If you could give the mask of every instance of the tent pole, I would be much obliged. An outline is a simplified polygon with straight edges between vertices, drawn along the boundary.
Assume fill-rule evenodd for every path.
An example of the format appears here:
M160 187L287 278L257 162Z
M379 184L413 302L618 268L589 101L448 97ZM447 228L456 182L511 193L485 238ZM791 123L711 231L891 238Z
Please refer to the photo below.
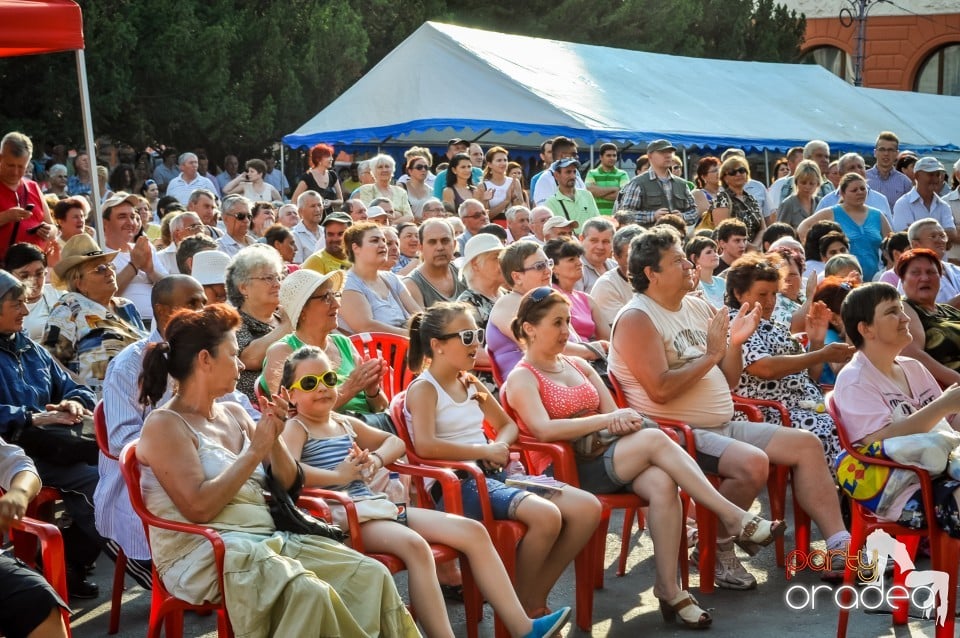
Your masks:
M687 150L685 146L681 148L682 153L683 173L683 179L686 180L686 176L689 172L689 168L687 162Z
M590 148L590 167L591 171L595 166L594 165L594 143L591 143Z
M280 168L281 172L280 189L281 199L283 202L287 202L286 195L283 191L283 179L285 175L284 148L284 145L281 139L280 144Z
M92 206L98 243L102 250L106 248L105 244L102 218L100 208L101 193L99 187L99 181L97 173L96 150L94 138L88 86L85 65L85 58L83 49L78 49L75 53L84 132L84 137L90 163L92 195Z
M770 177L770 173L769 154L768 149L764 149L765 178L767 183L772 183Z

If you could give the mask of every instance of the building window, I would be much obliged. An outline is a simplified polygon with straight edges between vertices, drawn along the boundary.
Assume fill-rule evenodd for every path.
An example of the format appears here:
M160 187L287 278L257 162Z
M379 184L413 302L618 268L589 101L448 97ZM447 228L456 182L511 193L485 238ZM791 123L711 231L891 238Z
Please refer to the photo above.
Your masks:
M960 44L950 44L935 51L921 66L915 84L915 91L946 95L960 96Z
M854 79L854 73L850 56L843 50L832 46L823 46L812 49L803 56L801 62L808 64L817 64L825 68L842 79L852 84Z

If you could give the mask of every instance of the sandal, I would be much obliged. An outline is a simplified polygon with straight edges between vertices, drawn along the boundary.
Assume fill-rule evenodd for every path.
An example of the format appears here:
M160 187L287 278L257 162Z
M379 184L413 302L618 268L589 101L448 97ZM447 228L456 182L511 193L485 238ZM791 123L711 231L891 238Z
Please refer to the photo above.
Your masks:
M670 601L658 598L660 611L665 622L674 622L678 617L685 627L693 629L704 629L709 627L713 620L709 613L700 607L696 599L688 591L681 591L675 598Z
M758 552L760 547L766 546L773 542L776 538L783 535L786 530L786 524L782 521L768 521L747 512L742 519L742 527L740 532L733 540L750 555L754 555Z

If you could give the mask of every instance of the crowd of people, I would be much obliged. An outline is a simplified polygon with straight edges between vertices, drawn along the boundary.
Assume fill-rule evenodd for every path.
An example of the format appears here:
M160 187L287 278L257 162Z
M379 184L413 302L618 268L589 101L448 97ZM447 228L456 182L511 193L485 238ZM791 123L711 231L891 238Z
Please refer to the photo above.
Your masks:
M70 597L96 598L100 590L87 576L99 554L128 556L128 573L147 589L154 568L173 595L191 602L223 599L238 635L256 628L272 635L453 635L442 601L462 588L458 569L433 565L429 542L445 543L468 557L478 587L513 636L551 636L566 624L571 608L547 606L556 581L590 539L602 516L598 495L631 491L649 504L649 531L655 547L655 593L664 619L704 630L714 619L677 580L678 549L685 531L679 489L720 520L715 579L720 588L753 589L758 580L742 563L785 532L785 524L749 513L774 464L791 468L794 495L835 557L823 577L838 580L849 546L835 461L844 452L823 396L834 384L849 439L857 446L937 427L954 414L960 371L960 267L955 263L960 215L960 161L948 172L935 157L914 157L910 177L896 169L905 153L891 131L878 134L873 168L854 152L832 160L828 144L817 139L787 151L768 187L751 177L751 163L740 148L699 158L689 182L669 140L650 141L632 176L619 168L619 147L601 144L597 166L582 166L576 142L562 135L542 143L540 171L528 177L506 148L451 139L442 158L423 147L408 148L401 162L383 153L359 163L355 175L334 170L334 148L321 143L308 151L309 169L289 182L271 161L226 156L219 172L202 153L163 151L158 164L124 152L92 203L88 156L54 148L37 159L30 138L12 131L0 141L0 407L0 525L22 515L41 483L60 489L70 524L63 529ZM403 527L392 509L362 521L366 549L395 553L410 567L409 600L422 613L415 624L385 567L331 539L278 532L263 498L267 473L284 489L299 483L341 491L361 503L379 496L373 480L407 452L396 428L408 426L414 454L422 459L472 462L484 471L485 490L471 474L460 477L464 516L410 507ZM102 400L111 454L136 440L146 503L157 515L212 527L224 537L228 568L222 593L208 546L177 532L143 533L116 461L55 458L14 446L30 428L87 421ZM68 603L0 553L0 634L23 635L42 629L63 633L59 612ZM544 496L504 483L510 448L520 436L571 443L581 483ZM358 351L348 337L369 331L405 337L412 382L392 401L382 382L391 364ZM513 585L480 518L485 497L496 518L525 523ZM876 514L914 527L927 521L914 485L884 499ZM955 482L938 479L938 524L960 536ZM694 429L694 457L657 428L655 419L680 420ZM764 423L737 412L736 397L777 401L786 410L763 409ZM36 612L28 620L11 612L5 595L32 590ZM549 460L540 458L528 472L550 473Z

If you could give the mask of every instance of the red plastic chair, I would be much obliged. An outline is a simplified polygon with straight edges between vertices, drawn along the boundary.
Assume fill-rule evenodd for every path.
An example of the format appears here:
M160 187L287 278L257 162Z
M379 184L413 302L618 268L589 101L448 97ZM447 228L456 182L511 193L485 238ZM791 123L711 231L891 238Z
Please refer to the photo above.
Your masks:
M826 407L835 422L841 446L851 457L866 463L913 471L919 477L924 507L928 520L926 529L913 530L894 522L881 520L871 511L851 498L851 534L850 551L858 551L864 544L868 535L874 530L881 529L899 540L906 538L907 549L914 555L920 539L925 536L929 538L931 553L931 569L942 571L949 574L946 621L943 625L936 624L935 634L936 638L950 638L954 636L957 589L956 579L958 562L960 558L960 540L952 538L940 528L932 514L935 510L932 482L928 472L888 460L868 457L860 453L852 444L846 432L841 415L831 395L826 396ZM838 638L845 638L849 617L849 603L846 599L840 607L837 634ZM903 601L895 601L893 620L894 625L905 625L908 620L908 605ZM853 587L854 574L848 560L844 575L844 586ZM897 566L894 573L894 585L904 586L905 576Z
M446 468L465 472L476 480L482 512L481 519L508 574L515 582L516 570L516 550L526 531L526 525L520 522L496 520L493 515L486 484L483 472L474 464L458 461L448 461L424 459L416 454L409 432L404 412L405 390L396 396L391 404L391 414L399 436L405 443L407 450L407 456L411 464L418 465ZM495 617L495 633L498 638L509 636L509 632L499 617Z
M584 567L590 571L593 586L585 585L581 587L579 571L577 574L576 611L577 627L588 632L592 626L592 616L594 589L603 588L603 561L610 516L614 509L625 509L625 533L621 545L619 577L624 575L626 558L628 554L633 516L648 504L634 493L595 494L603 508L600 524L581 554L585 556ZM574 452L569 443L555 441L548 444L557 452L552 456L553 472L556 479L576 488L580 487ZM517 424L520 431L519 447L527 454L527 467L531 466L530 452L534 451L531 446L536 444L538 453L543 443L535 438L510 405L504 392L500 393L501 406ZM688 588L687 550L686 535L682 538L679 554L683 589ZM685 517L688 502L684 496L682 509ZM692 442L692 433L686 438ZM689 431L689 426L682 426Z
M134 510L141 519L148 538L152 527L202 536L211 544L217 568L219 589L223 593L223 566L225 547L220 535L210 528L198 525L173 521L156 516L149 511L143 499L140 485L141 469L136 457L136 441L124 447L120 456L121 469ZM195 605L176 598L167 591L154 566L152 572L151 607L148 630L148 638L159 638L161 629L165 624L167 637L183 638L183 611L188 610L201 613L216 611L218 615L218 636L233 638L226 605L222 602Z
M118 547L118 552L115 563L114 576L111 598L111 605L108 630L109 635L117 634L119 627L119 619L123 593L127 558L122 548ZM119 461L118 457L112 454L109 449L108 434L103 402L99 401L96 405L93 416L96 440L99 450L105 457L114 461Z
M697 567L700 575L700 592L705 593L712 593L715 588L716 542L718 534L718 520L712 512L703 507L695 507L695 514L697 525L699 556ZM630 407L625 395L621 384L612 372L608 370L608 378L611 384L614 400L618 407L625 408ZM696 458L695 442L691 429L688 437L685 433L684 439L681 443L692 457ZM683 427L689 430L689 426L680 422L666 419L655 419L661 426L678 427ZM718 488L719 480L716 475L706 474L707 478Z
M63 540L59 529L52 524L26 517L20 520L11 521L10 538L14 546L15 555L28 566L36 568L35 556L39 542L43 574L45 578L64 601L69 601L66 576L65 555ZM69 637L71 635L69 611L61 609L61 613Z
M407 367L406 354L409 347L409 339L404 336L378 332L364 332L351 335L350 340L361 355L366 355L372 358L382 358L389 364L390 370L384 379L383 388L386 397L389 401L397 394L405 389L416 375Z
M445 511L452 514L463 515L459 478L450 470L436 467L417 466L396 462L387 467L391 471L395 471L417 478L420 483L416 492L418 506L423 506L428 499L432 506L432 500L424 496L429 493L423 488L422 481L425 478L437 479L443 490ZM460 559L468 638L477 638L479 634L479 623L482 617L482 596L477 587L466 557L450 546L438 543L430 543L434 559L437 564ZM357 516L355 504L348 496L341 492L317 488L305 488L304 494L340 503L345 509L348 523L349 543L354 550L377 560L386 566L393 575L405 570L406 566L400 558L393 554L368 552L364 546L361 527ZM414 490L410 490L413 499Z
M787 482L791 480L792 470L786 466L771 464L771 471L768 478L768 496L771 508L771 518L775 520L785 520ZM759 408L766 407L778 412L783 427L793 427L788 411L781 402L749 398L734 394L733 398L736 409L744 412L750 421L761 422L766 420ZM793 503L795 543L796 549L805 554L809 552L810 548L811 521L808 515L800 506L795 494L793 494ZM786 567L784 536L776 537L775 545L776 559L778 567Z

